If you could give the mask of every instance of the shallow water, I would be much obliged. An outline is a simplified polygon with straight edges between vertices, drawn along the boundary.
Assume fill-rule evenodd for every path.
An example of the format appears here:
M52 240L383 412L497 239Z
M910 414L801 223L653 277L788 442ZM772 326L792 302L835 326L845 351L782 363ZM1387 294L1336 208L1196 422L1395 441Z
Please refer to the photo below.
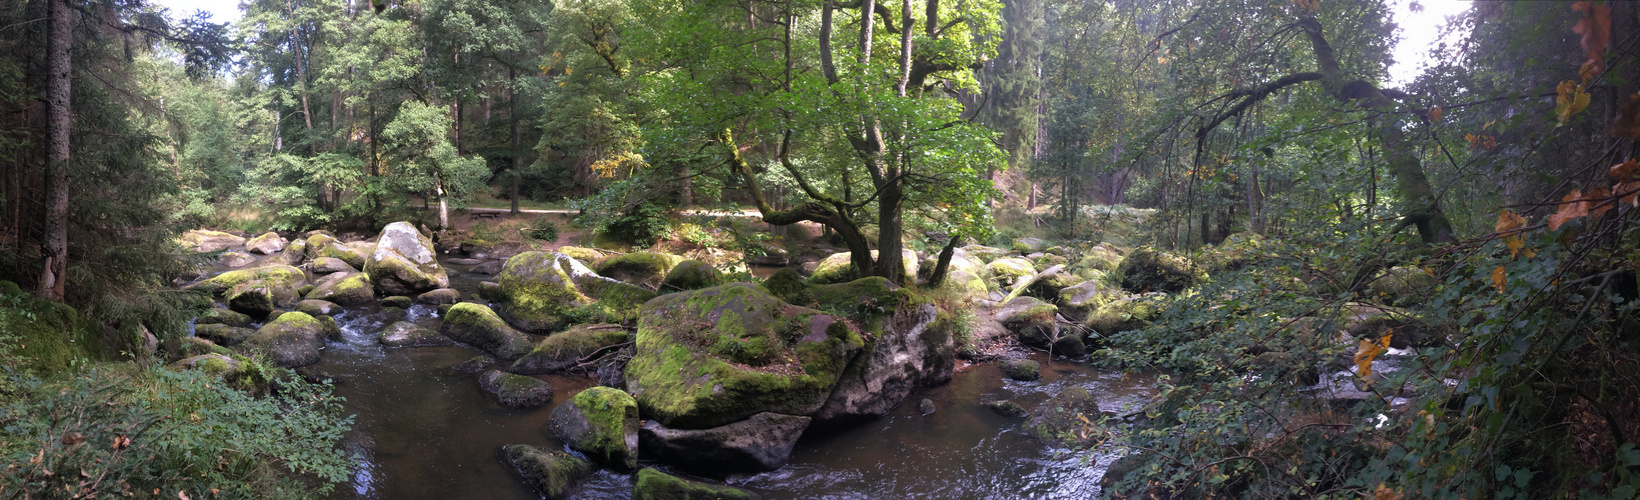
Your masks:
M1030 410L1070 384L1085 386L1106 411L1116 411L1150 393L1154 380L1091 369L1083 363L1050 361L1040 352L1033 357L1043 364L1041 381L1021 382L1004 379L995 365L959 363L952 383L916 394L885 417L852 427L804 435L784 469L755 475L733 475L721 480L773 499L978 498L1085 498L1098 494L1097 481L1114 456L1097 451L1079 452L1047 446L1017 429L1024 419L999 416L980 403L1007 398ZM380 329L396 320L375 307L352 309L336 317L344 332L344 341L330 343L315 369L332 377L348 411L355 415L354 430L345 437L344 446L358 457L358 467L349 482L338 487L332 499L455 498L540 498L502 464L498 449L505 444L529 444L548 449L568 449L545 429L551 409L596 381L582 376L539 376L554 386L554 404L535 410L505 409L479 388L476 375L454 373L448 368L479 354L460 346L384 349L375 340ZM601 469L576 498L630 498L633 477ZM485 276L466 274L467 266L448 265L454 287L471 297ZM419 304L404 312L405 319L436 328L435 309ZM924 416L916 405L923 397L933 401L937 411ZM662 464L641 461L642 465L677 473Z

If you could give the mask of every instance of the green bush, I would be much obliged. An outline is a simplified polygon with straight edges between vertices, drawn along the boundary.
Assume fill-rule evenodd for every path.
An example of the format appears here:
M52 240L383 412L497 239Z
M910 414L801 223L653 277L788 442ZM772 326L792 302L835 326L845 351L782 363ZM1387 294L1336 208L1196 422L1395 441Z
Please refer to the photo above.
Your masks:
M161 496L191 498L310 498L328 494L335 484L346 479L354 460L336 446L351 424L351 417L343 417L341 404L326 385L311 385L293 376L279 381L276 396L257 398L227 387L219 378L201 370L176 371L120 365L95 369L62 384L45 384L36 379L8 377L27 394L0 407L0 459L11 466L0 470L0 491L19 492L26 498L105 498L162 492Z
M621 215L610 221L606 226L607 233L621 242L645 247L652 244L668 233L668 222L665 209L649 201L642 201L624 211Z
M526 235L534 239L555 242L558 240L558 229L548 216L538 216L530 221L530 227L522 229Z

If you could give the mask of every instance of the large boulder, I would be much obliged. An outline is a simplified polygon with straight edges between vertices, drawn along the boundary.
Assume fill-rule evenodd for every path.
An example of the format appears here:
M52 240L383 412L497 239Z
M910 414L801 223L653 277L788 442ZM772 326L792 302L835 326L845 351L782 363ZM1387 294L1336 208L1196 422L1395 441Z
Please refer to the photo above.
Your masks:
M296 306L297 311L306 313L313 316L331 316L340 313L343 309L337 304L329 301L317 299L303 299Z
M351 307L365 305L375 301L375 293L368 276L362 273L354 272L330 274L319 279L314 288L305 295L305 299L318 300L324 300Z
M252 328L236 327L225 324L213 323L205 323L195 325L195 336L225 347L232 347L241 343L256 333Z
M320 275L326 275L334 273L352 273L357 272L357 269L340 259L329 257L321 257L313 261L311 266L314 273Z
M433 305L453 304L459 302L460 298L460 291L449 288L440 288L423 293L417 296L415 300L417 303Z
M454 344L452 340L436 331L405 321L399 321L388 326L380 332L378 339L381 344L388 347L428 347Z
M1068 269L1072 274L1091 280L1116 270L1120 263L1123 255L1120 250L1108 243L1101 243L1082 252Z
M1121 332L1143 328L1158 317L1165 306L1166 294L1145 294L1128 296L1106 302L1089 314L1083 325L1104 336L1114 335Z
M374 248L366 260L363 271L368 274L375 285L391 295L408 295L448 287L449 281L447 274L437 261L432 241L407 222L394 222L384 227Z
M206 230L190 230L182 234L179 238L179 243L198 252L216 252L245 245L245 238L222 232Z
M567 315L571 310L593 303L593 299L582 293L570 276L559 264L560 257L574 261L561 253L525 252L510 258L498 277L500 312L509 324L526 331L538 333L547 333L561 328L569 322Z
M824 405L813 414L816 425L830 425L855 422L884 415L916 391L948 382L952 377L955 361L955 345L949 330L933 327L938 311L933 305L919 300L880 277L871 277L849 283L816 287L815 293L824 309L858 311L852 320L869 332L864 351L852 359Z
M225 272L203 283L223 291L222 295L228 301L229 309L246 314L254 318L264 318L277 307L287 307L295 304L298 298L297 290L306 282L306 275L299 269L288 266L270 266Z
M247 315L222 308L213 308L198 316L195 321L196 325L217 323L235 327L248 327L253 323L253 319Z
M1074 321L1083 321L1095 310L1106 303L1126 295L1121 289L1099 280L1090 280L1059 290L1058 299L1059 312Z
M644 422L639 438L642 456L661 460L679 467L706 474L721 475L736 472L759 472L775 470L783 466L790 456L791 450L811 421L809 417L763 412L743 420L714 428L694 430L670 429L651 419Z
M297 312L289 312L280 315L265 325L238 346L239 350L249 353L260 353L266 356L277 366L291 368L309 365L318 362L320 358L320 351L324 346L328 325L305 313Z
M532 377L507 373L496 370L492 370L480 375L479 382L482 389L496 396L499 402L504 406L523 409L540 407L552 402L553 392L551 385L544 381Z
M297 239L288 243L284 250L283 257L286 263L290 265L295 265L301 263L306 257L306 241L302 239Z
M287 246L288 241L274 232L270 231L249 240L245 244L247 251L258 254L267 255L280 252Z
M1022 344L1048 349L1059 337L1059 326L1056 320L1057 307L1030 296L1024 296L1013 299L995 313L995 318L1005 329L1016 334Z
M564 254L584 263L595 265L607 256L603 251L592 248L573 246L565 246L558 249L558 252Z
M344 244L330 235L324 234L312 234L305 241L303 247L306 257L310 260L315 260L321 257L327 257L339 259L356 269L364 269L366 262L366 256L357 250Z
M649 468L644 468L636 474L632 499L637 500L759 500L760 496L745 490L723 485L716 485L683 479Z
M1008 257L995 260L987 265L987 269L990 273L994 281L1001 285L1009 286L1021 279L1032 277L1038 272L1035 266L1028 260L1018 257Z
M481 304L463 302L455 305L445 314L440 330L443 334L452 339L489 353L501 359L510 360L516 359L530 352L534 347L532 340L525 334L512 328L488 307Z
M570 498L576 487L592 475L594 468L591 463L559 451L546 451L527 445L516 444L503 446L502 450L505 458L512 467L530 486L547 499L563 499Z
M1196 285L1206 278L1205 274L1187 258L1146 247L1136 250L1124 257L1117 269L1121 285L1124 289L1137 293L1159 292L1164 293L1179 293Z
M862 277L862 273L855 269L851 262L852 256L851 252L843 252L832 255L821 261L809 278L809 282L813 284L831 284L848 282ZM914 251L907 249L902 249L902 263L904 270L902 282L915 282L919 267L919 261ZM873 261L877 260L880 256L878 250L872 250L870 254Z
M1093 423L1103 416L1096 401L1083 387L1074 385L1066 388L1047 401L1041 404L1024 425L1026 433L1045 441L1067 447L1085 446L1098 436Z
M617 280L641 285L658 286L669 271L684 260L680 257L664 253L648 252L633 252L607 258L597 263L595 269L598 274Z
M231 268L241 268L251 264L256 261L255 257L247 253L235 251L222 252L218 257L218 263L223 266Z
M820 311L787 304L753 283L736 283L661 296L643 305L639 321L634 356L625 367L625 382L647 417L673 428L708 428L728 424L764 411L805 416L821 409L848 363L865 346L862 337L845 321Z
M554 436L598 463L624 470L631 470L637 467L639 448L638 433L640 426L637 402L627 393L608 387L592 387L578 393L569 400L557 406L551 413L549 427Z
M1025 237L1013 240L1011 247L1012 251L1022 254L1027 254L1037 252L1042 252L1048 248L1048 242L1040 238L1032 237Z
M598 274L576 259L559 255L554 258L559 268L567 274L578 290L596 302L570 312L582 321L594 321L616 323L627 323L635 320L640 306L657 295L654 291Z
M718 285L722 280L722 273L710 264L696 260L685 260L672 268L660 282L660 290L665 292L694 290Z
M1008 254L1008 250L992 247L980 245L967 245L961 249L979 262L987 264Z
M534 374L557 373L575 367L580 359L608 346L627 342L629 337L626 329L620 325L608 324L592 324L590 325L576 325L568 330L550 335L531 351L518 359L511 365L509 371L520 374Z

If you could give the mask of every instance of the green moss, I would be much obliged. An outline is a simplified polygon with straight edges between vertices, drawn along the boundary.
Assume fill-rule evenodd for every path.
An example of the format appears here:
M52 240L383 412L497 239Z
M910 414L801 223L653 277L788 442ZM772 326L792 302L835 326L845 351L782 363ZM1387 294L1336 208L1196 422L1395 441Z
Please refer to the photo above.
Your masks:
M591 429L580 442L570 443L571 447L584 452L600 463L612 464L624 467L629 470L636 467L636 448L630 447L626 437L637 434L639 413L636 400L625 392L613 388L600 386L586 389L576 394L568 403L578 410Z
M633 494L633 500L752 500L760 498L756 495L734 487L715 485L681 479L646 467L637 473Z
M1158 317L1165 304L1165 295L1148 295L1146 296L1132 296L1108 302L1100 306L1088 315L1085 325L1097 332L1107 336L1126 331L1142 328Z
M502 313L510 323L524 330L535 332L547 332L559 329L568 323L567 312L571 309L592 303L593 299L580 292L567 273L556 265L556 257L554 253L528 252L509 258L498 278L500 297L503 304Z
M74 360L107 361L113 358L106 346L100 330L82 318L75 308L64 304L45 301L20 290L14 293L0 294L0 342L11 343L23 364L21 368L43 377L51 378L69 371Z
M595 266L604 258L604 254L598 250L589 248L572 246L566 246L558 249L557 251L573 258L589 266Z
M1160 292L1165 293L1179 293L1205 280L1207 276L1195 264L1186 258L1146 247L1133 251L1122 260L1117 270L1122 288L1138 293Z
M1022 258L1014 257L1008 257L995 260L988 264L987 269L996 280L1011 283L1018 279L1036 274L1036 269L1032 263Z
M276 286L289 287L292 292L306 279L306 275L299 269L289 266L270 266L238 270L225 272L204 282L224 290L233 288L251 282L261 282Z
M594 269L598 274L626 281L630 278L641 278L632 281L645 281L651 278L658 280L679 263L684 260L680 257L668 254L652 252L634 252L603 259Z
M762 286L771 293L786 302L798 305L807 305L815 303L815 299L809 291L809 287L797 271L791 268L783 268L763 281Z
M508 445L503 447L503 455L514 468L530 485L547 498L566 498L574 487L593 473L592 464L578 458L556 451L546 451L527 445Z
M784 304L753 284L739 283L663 296L645 305L637 336L635 357L627 364L627 377L645 414L672 428L705 428L726 424L765 410L801 416L813 412L823 403L847 363L864 344L864 340L844 323L818 311Z
M683 291L711 287L719 284L723 281L722 273L709 264L696 260L686 260L679 263L670 270L661 281L661 291Z
M504 359L516 359L531 351L534 347L529 338L509 326L494 312L484 305L464 302L454 305L445 316L439 331L452 339L486 351Z

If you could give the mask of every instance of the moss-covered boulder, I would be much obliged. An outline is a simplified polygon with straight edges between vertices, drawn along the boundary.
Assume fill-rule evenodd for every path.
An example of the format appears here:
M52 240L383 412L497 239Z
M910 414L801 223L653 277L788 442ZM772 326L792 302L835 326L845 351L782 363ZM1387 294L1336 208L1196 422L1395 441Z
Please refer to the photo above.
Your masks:
M594 468L591 463L558 451L545 451L529 445L515 444L502 447L503 456L512 467L524 480L528 484L545 498L554 500L571 498L577 486L593 474Z
M378 339L381 344L388 347L425 347L449 345L454 343L451 339L431 329L425 328L406 321L400 321L389 325L379 333Z
M783 466L789 458L792 448L811 422L809 417L763 412L730 424L706 429L671 429L653 420L645 421L639 435L641 452L646 459L657 459L687 470L718 476L739 472L759 472L775 470Z
M248 327L253 323L253 319L247 315L223 308L212 308L198 316L195 321L196 325L201 324L223 324L235 327Z
M1059 312L1072 321L1084 321L1099 307L1113 300L1127 295L1124 291L1101 280L1090 280L1059 290L1057 304L1059 308Z
M1101 243L1081 252L1079 258L1070 267L1071 273L1085 276L1091 271L1108 272L1115 271L1120 264L1123 256L1115 247L1107 243Z
M350 272L331 274L319 279L314 288L304 296L308 299L330 301L344 306L353 307L365 305L375 301L375 292L368 276L362 273Z
M550 335L531 351L518 359L509 368L510 372L521 374L541 374L562 372L576 366L580 359L606 347L627 342L629 338L628 331L620 325L608 324L575 325L568 330Z
M652 286L658 286L671 269L684 260L680 257L664 253L650 252L633 252L606 258L597 263L594 268L598 274L613 279L630 283Z
M1029 237L1014 239L1011 245L1011 250L1020 254L1026 254L1043 251L1049 247L1048 242L1040 238Z
M1034 347L1048 348L1058 339L1060 330L1056 319L1057 307L1032 297L1025 296L1014 299L995 312L995 318L1005 329L1016 334L1021 343Z
M242 268L255 262L256 258L249 254L243 252L233 251L224 252L218 256L218 264L230 268Z
M167 367L176 370L201 370L212 375L219 377L231 387L244 391L253 395L260 395L268 392L270 383L269 377L260 366L241 356L221 353L211 353L181 359Z
M342 312L342 307L333 302L317 299L304 299L297 303L295 310L306 313L312 316L330 316Z
M578 393L568 401L559 405L552 411L548 426L555 437L566 443L569 447L582 453L595 462L622 470L631 470L637 467L639 448L639 413L637 403L630 395L617 389L606 387L592 387Z
M416 298L417 303L433 305L449 304L453 304L460 301L461 296L459 291L451 288L440 288L420 294Z
M569 256L589 266L595 265L605 258L606 254L599 250L591 248L574 246L566 246L558 249L558 252Z
M1041 377L1040 370L1040 364L1033 360L1022 358L1013 358L1002 361L999 367L1005 377L1015 380L1024 381L1030 381L1037 380Z
M242 352L263 354L277 366L291 368L309 365L318 362L325 341L327 325L310 315L299 312L291 312L282 314L262 327L254 334L237 347Z
M1008 250L992 247L980 245L969 245L962 248L966 253L982 263L989 263L1008 254Z
M787 304L754 283L734 283L716 287L661 296L643 305L639 321L634 356L625 367L625 381L646 416L664 425L679 428L706 428L724 425L765 411L794 415L809 415L822 407L851 358L865 345L863 339L843 320L817 310Z
M526 331L538 333L546 333L563 328L569 321L568 314L571 310L591 304L594 300L582 293L566 271L559 266L559 257L568 258L560 253L527 252L511 257L496 280L500 286L497 301L501 303L500 312L509 324Z
M503 406L524 409L544 406L552 401L553 391L551 385L544 381L532 377L507 373L496 370L492 370L479 375L480 388L494 395Z
M568 314L576 322L630 323L636 320L640 306L657 295L655 291L617 280L596 273L579 261L561 254L555 256L555 263L568 275L570 280L581 293L595 302L572 310Z
M1085 280L1069 273L1060 268L1051 268L1035 277L1024 293L1051 302L1059 302L1061 290L1083 283ZM1054 269L1060 269L1056 272L1048 272Z
M952 270L947 274L945 281L941 284L941 288L955 294L959 297L969 301L987 298L991 292L990 285L986 279L963 270Z
M1239 270L1261 258L1265 244L1264 238L1256 233L1242 232L1230 235L1218 244L1206 249L1200 254L1199 263L1202 267L1211 272Z
M1167 296L1162 294L1147 294L1145 295L1132 295L1108 301L1090 313L1084 323L1088 328L1104 336L1110 336L1122 332L1143 328L1160 316L1161 311L1165 308Z
M1039 256L1031 259L1034 267L1038 269L1046 269L1058 265L1065 265L1069 263L1068 259L1064 256L1053 254L1043 254Z
M534 347L532 340L525 334L512 328L487 306L474 303L459 303L452 307L446 314L440 328L443 334L454 340L489 353L501 359L510 360L516 359L530 352Z
M269 231L249 240L244 244L248 252L257 254L268 255L282 251L287 246L288 241L274 232Z
M1098 434L1089 422L1096 422L1102 415L1096 400L1083 387L1074 385L1064 389L1059 393L1038 407L1024 426L1027 433L1042 440L1061 446L1072 447L1085 446Z
M289 265L298 265L306 259L306 241L301 239L297 239L288 243L283 253L284 261Z
M798 305L808 305L816 303L808 284L804 280L794 268L784 268L777 271L762 282L762 286L776 297L788 303Z
M1432 293L1438 281L1430 274L1419 268L1402 266L1388 269L1368 284L1367 295L1372 301L1390 305L1404 306L1426 300Z
M407 295L448 287L449 280L446 272L438 263L433 245L430 239L422 234L410 223L401 221L388 224L381 232L373 251L367 257L363 270L377 287L390 294Z
M451 367L452 372L464 374L476 374L486 371L496 364L497 360L491 357L483 355L479 355Z
M683 479L649 468L644 468L637 473L632 498L636 500L759 500L760 496L745 490L725 485L717 485Z
M934 327L939 313L933 305L879 277L871 277L849 283L816 287L822 309L854 311L849 319L866 331L866 344L860 355L852 359L824 405L812 415L816 425L831 426L862 421L885 415L916 391L946 383L951 379L955 365L956 347L950 329Z
M220 346L231 347L238 345L257 332L251 328L237 327L224 324L195 324L195 336L208 340Z
M829 256L820 262L809 278L810 283L819 285L849 282L863 277L863 273L853 267L851 260L852 254L847 251ZM919 268L919 261L914 251L907 249L902 249L902 255L903 277L902 282L915 282ZM878 251L872 250L870 254L874 262L881 256Z
M313 234L306 239L302 249L309 260L315 260L322 257L327 257L339 259L355 269L365 268L366 256L357 250L344 244L328 234Z
M415 301L411 297L405 296L389 296L381 299L381 306L386 307L406 309L414 305Z
M983 403L983 405L997 414L1008 417L1021 418L1029 416L1029 412L1018 404L1011 401L1001 400L1003 401L992 401Z
M245 238L222 232L206 230L191 230L183 233L178 240L181 245L199 252L215 252L242 246L247 242Z
M1135 293L1159 292L1164 293L1178 293L1190 288L1205 280L1206 276L1198 267L1187 258L1147 247L1137 249L1123 258L1117 270L1122 288Z
M357 269L340 259L329 257L320 257L312 262L311 267L315 275L326 275L334 273L352 273L357 272Z
M232 310L246 314L254 318L264 318L277 307L288 307L295 304L298 298L297 290L306 282L306 275L301 270L288 266L271 266L225 272L201 284L218 288Z
M672 268L660 283L660 290L665 292L693 290L719 285L722 280L722 273L710 264L696 260L685 260Z
M1020 279L1027 278L1035 275L1038 271L1031 262L1025 259L1017 257L1008 257L995 260L986 266L993 278L992 279L1001 285L1010 286Z

